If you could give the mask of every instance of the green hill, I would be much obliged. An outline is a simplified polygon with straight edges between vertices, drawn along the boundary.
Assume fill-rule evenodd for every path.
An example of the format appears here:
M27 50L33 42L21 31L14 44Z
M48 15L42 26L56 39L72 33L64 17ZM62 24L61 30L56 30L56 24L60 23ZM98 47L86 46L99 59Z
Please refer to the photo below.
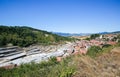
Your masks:
M32 44L43 44L47 45L50 44L54 44L59 43L65 41L70 41L71 39L71 38L59 36L55 34L53 34L49 32L41 30L35 29L30 27L22 26L23 27L17 26L0 26L0 46L5 46L9 44L20 46L24 47L27 46L31 45Z

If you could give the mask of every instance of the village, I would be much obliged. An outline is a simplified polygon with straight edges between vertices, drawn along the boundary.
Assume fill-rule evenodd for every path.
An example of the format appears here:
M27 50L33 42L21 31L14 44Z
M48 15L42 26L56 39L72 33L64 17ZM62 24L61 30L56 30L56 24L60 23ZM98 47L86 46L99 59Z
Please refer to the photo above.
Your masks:
M118 41L119 40L115 38L117 38L117 34L108 34L104 35L101 35L98 37L94 39L88 40L83 40L85 39L90 37L91 36L86 36L82 37L84 36L80 37L79 38L82 40L80 41L76 41L73 47L74 47L75 51L74 49L75 53L77 53L86 54L89 47L90 48L92 46L98 46L102 48L104 45L115 45ZM77 37L77 38L78 38L78 37Z
M48 58L55 57L56 57L57 61L61 61L63 57L64 58L67 57L67 56L79 54L83 54L85 55L90 47L93 46L98 46L102 48L105 45L115 45L118 41L119 40L114 38L116 38L118 34L108 34L104 35L101 35L98 37L94 39L88 40L85 39L91 36L85 36L83 40L83 36L79 37L80 40L78 40L74 42L66 42L66 44L62 45L55 46L51 46L47 47L49 46L44 47L35 45L36 46L32 46L25 48L20 48L16 46L1 48L0 49L0 67L11 68L13 68L20 65L24 63L28 63L33 62L38 63L42 61L46 61L50 59Z

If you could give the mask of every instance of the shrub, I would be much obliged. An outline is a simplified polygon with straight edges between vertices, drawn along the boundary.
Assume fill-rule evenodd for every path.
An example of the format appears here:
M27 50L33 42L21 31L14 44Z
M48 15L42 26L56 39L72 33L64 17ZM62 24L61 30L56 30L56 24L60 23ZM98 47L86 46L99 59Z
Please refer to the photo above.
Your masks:
M90 39L94 39L100 36L99 34L92 34L90 37Z
M98 53L102 52L102 49L98 46L93 46L89 48L87 54L88 55L91 57L95 57Z
M106 44L102 46L102 48L106 48L112 46L110 44Z

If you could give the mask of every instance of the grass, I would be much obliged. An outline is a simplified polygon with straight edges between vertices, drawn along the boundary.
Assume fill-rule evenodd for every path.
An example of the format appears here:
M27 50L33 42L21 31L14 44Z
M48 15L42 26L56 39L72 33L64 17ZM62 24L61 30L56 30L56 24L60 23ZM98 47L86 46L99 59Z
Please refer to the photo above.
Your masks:
M21 66L11 69L6 69L0 68L0 77L71 77L75 71L75 68L70 64L68 63L73 59L69 57L69 58L64 59L60 62L57 62L56 58L54 57L52 58L48 61L44 61L40 63L36 64L37 63L32 62L28 64L22 64Z

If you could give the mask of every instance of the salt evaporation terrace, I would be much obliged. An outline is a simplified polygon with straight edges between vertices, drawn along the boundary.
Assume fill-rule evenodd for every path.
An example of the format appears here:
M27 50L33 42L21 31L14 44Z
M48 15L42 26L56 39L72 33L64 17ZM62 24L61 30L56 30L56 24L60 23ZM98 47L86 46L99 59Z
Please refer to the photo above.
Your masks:
M71 47L72 43L70 43L68 44L63 45L58 49L56 50L58 51L46 52L41 52L40 49L36 48L30 49L30 50L26 52L27 51L21 51L17 48L19 47L12 47L4 48L0 48L0 67L8 66L12 64L19 65L23 63L29 63L33 61L37 63L39 63L39 62L47 60L51 57L56 57L60 56L69 55L69 53L68 53L63 52L68 49L71 50L69 49L73 49Z

